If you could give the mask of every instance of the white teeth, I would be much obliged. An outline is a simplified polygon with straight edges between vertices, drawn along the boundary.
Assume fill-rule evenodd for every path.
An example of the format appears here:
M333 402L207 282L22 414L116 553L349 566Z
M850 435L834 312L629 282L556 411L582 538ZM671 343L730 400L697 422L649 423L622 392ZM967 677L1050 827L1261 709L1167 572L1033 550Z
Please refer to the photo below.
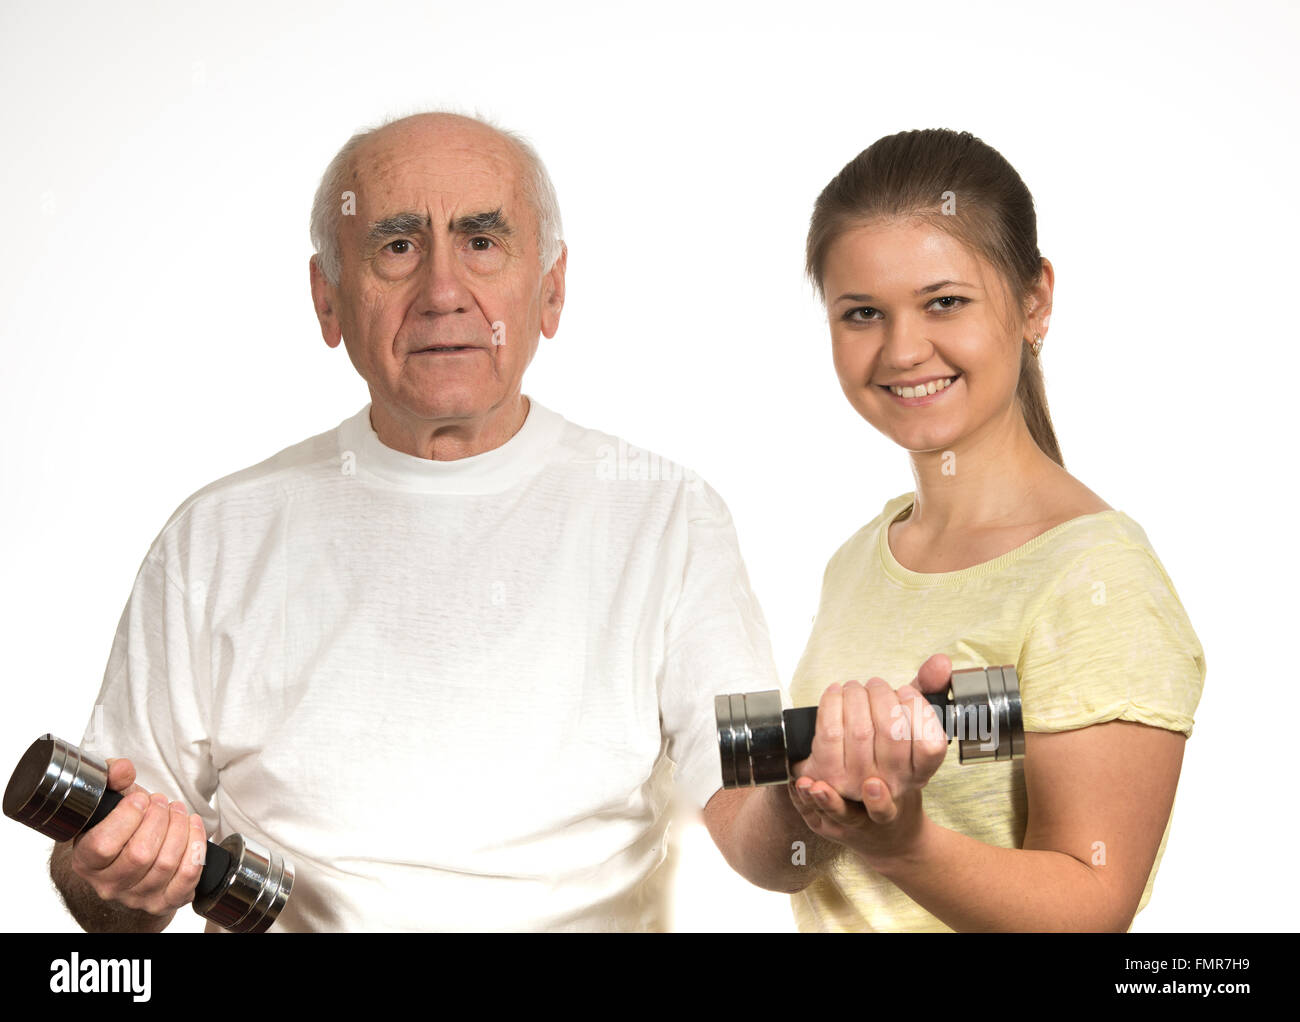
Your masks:
M949 386L956 378L955 376L943 380L931 381L926 384L915 387L890 387L893 393L903 398L908 398L931 395Z

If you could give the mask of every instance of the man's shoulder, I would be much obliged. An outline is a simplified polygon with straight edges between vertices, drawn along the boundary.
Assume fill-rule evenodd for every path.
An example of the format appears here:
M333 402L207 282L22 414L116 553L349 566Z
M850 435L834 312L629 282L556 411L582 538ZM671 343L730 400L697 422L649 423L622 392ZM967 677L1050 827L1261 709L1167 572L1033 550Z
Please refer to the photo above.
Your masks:
M560 435L560 443L565 449L566 456L562 462L571 471L590 476L593 485L626 484L616 488L625 494L652 493L656 489L641 484L664 484L667 490L679 489L684 492L716 498L716 492L688 466L655 450L642 446L614 433L578 424L564 417L564 428Z
M265 459L216 479L187 496L175 509L161 531L160 538L175 529L183 522L199 518L210 519L223 517L230 511L244 519L257 518L259 509L271 512L297 490L320 483L346 469L341 460L339 437L340 424L283 448Z

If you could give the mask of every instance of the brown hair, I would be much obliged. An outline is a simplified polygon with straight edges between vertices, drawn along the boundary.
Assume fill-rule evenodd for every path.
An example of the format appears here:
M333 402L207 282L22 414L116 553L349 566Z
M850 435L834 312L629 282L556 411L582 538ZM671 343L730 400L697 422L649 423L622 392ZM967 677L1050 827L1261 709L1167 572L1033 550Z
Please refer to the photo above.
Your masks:
M848 163L822 191L815 203L806 244L806 271L824 302L824 265L830 247L845 231L877 219L920 219L948 233L995 266L1015 306L1023 309L1032 289L1040 280L1043 262L1037 246L1036 219L1032 196L1016 171L999 152L969 133L938 129L908 131L881 138ZM1059 465L1064 465L1049 414L1040 363L1022 342L1017 396L1028 430L1038 446ZM956 205L951 214L943 210L947 199Z

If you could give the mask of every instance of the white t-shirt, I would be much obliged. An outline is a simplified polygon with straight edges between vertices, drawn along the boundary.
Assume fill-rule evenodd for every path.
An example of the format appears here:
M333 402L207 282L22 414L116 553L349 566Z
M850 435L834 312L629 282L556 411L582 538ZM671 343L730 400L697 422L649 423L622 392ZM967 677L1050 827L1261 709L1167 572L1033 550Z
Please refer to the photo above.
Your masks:
M95 754L131 758L141 783L200 812L214 841L237 831L285 854L297 867L293 894L275 930L663 929L667 806L673 789L701 808L720 786L713 695L780 687L765 621L751 591L729 512L719 496L691 472L609 435L577 426L532 400L523 428L499 448L454 462L420 459L384 446L370 424L369 407L330 430L203 488L180 505L151 546L121 619L101 691L102 731L92 721L84 745Z

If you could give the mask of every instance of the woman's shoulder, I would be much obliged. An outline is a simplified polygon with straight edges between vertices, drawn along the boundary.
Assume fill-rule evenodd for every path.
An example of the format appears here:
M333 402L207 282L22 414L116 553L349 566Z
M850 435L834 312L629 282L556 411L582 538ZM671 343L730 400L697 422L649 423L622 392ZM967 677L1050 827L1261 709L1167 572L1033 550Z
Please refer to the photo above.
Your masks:
M1116 508L1077 479L1062 471L1062 481L1042 500L1037 509L1037 519L1029 528L1036 537L1059 537L1063 546L1073 547L1081 554L1093 547L1116 546L1140 549L1154 558L1155 552L1143 528L1125 512ZM1058 564L1064 551L1058 547L1054 552Z
M1017 661L1027 730L1059 731L1115 719L1128 720L1189 734L1206 675L1205 652L1171 579L1142 527L1124 512L1084 505L1083 512L1054 529L1025 565L1036 583L1023 608L1024 635Z
M1060 594L1087 590L1100 592L1105 585L1107 590L1141 594L1144 607L1183 613L1177 589L1144 528L1124 511L1118 510L1089 492L1072 504L1063 505L1033 544L1035 556L1026 559L1037 563L1044 590Z
M1051 486L1044 489L1036 504L1036 511L1040 519L1038 523L1042 532L1074 519L1115 511L1114 507L1072 475L1060 469L1059 474Z
M912 504L914 493L909 491L887 500L881 512L842 541L827 561L824 574L824 581L830 579L840 570L857 571L864 559L870 556L878 537L879 531Z
M859 547L863 544L872 542L881 528L885 528L895 519L911 508L915 498L915 491L908 491L886 501L880 513L852 534L848 539L844 541L836 553L838 557L844 552Z
M1039 551L1058 566L1069 561L1071 553L1081 555L1093 548L1112 545L1140 548L1155 556L1146 534L1138 523L1061 468L1058 477L1041 490L1032 510L1021 527L1020 544Z

